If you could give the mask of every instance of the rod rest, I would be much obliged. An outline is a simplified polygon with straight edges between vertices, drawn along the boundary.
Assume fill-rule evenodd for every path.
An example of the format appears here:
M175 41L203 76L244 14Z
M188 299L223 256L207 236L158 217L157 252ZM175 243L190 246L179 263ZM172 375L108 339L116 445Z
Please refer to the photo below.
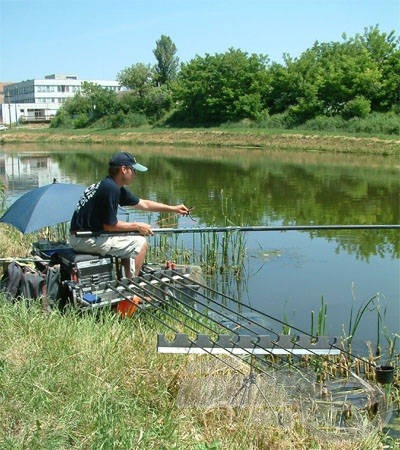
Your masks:
M191 339L185 334L181 333L177 333L171 342L161 333L157 337L157 351L160 353L215 354L228 354L287 355L336 355L340 354L340 349L334 347L337 339L325 336L316 338L312 338L306 335L294 338L287 335L281 335L272 337L268 335L259 335L255 336L243 335L218 335L217 340L213 341L208 335L198 334L195 339Z

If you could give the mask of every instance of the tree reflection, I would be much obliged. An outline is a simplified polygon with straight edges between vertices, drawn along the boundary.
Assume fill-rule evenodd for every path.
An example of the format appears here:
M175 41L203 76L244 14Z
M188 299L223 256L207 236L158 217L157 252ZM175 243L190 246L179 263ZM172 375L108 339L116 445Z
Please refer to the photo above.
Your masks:
M265 225L275 223L296 225L315 224L400 224L400 179L397 167L386 159L371 158L355 159L346 155L330 157L292 152L264 152L229 149L207 150L181 149L150 149L146 147L140 147L133 150L139 161L151 168L146 176L138 176L132 189L140 196L170 203L183 201L196 207L194 213L199 222L205 225ZM359 230L350 236L327 230L310 232L337 242L337 252L345 251L365 260L374 255L399 258L400 243L398 230L377 230ZM92 151L53 153L51 157L57 159L62 169L77 178L79 183L90 184L106 174L108 157L115 151Z

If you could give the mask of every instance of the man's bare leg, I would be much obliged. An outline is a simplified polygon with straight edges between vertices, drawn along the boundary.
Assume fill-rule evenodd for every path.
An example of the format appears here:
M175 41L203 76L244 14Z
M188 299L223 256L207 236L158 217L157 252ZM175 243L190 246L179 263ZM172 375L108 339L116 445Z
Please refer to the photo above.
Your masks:
M140 251L136 256L134 259L133 258L128 258L121 259L121 262L124 268L125 273L125 277L131 279L134 275L138 276L145 260L146 253L147 249L147 242L144 242L144 243ZM134 261L134 264L131 264L131 259ZM135 273L133 274L133 269Z

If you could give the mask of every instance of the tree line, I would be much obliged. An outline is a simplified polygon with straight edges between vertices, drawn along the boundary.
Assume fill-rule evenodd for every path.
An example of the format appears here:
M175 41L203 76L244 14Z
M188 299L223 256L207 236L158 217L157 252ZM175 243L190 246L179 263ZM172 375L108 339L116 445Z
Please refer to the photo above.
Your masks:
M63 105L52 122L51 127L82 128L92 126L103 128L133 127L149 124L177 126L216 126L229 123L245 123L250 126L286 128L303 127L318 129L345 128L355 131L364 123L365 131L399 134L400 128L400 39L394 32L384 33L376 26L363 29L363 33L350 37L342 34L342 41L325 43L316 42L296 59L285 53L283 63L271 62L266 55L247 53L239 49L230 48L226 52L195 57L187 63L180 63L175 45L170 37L161 35L153 51L156 61L154 65L137 63L123 69L117 75L117 80L125 89L118 94L91 83L84 83L81 91Z

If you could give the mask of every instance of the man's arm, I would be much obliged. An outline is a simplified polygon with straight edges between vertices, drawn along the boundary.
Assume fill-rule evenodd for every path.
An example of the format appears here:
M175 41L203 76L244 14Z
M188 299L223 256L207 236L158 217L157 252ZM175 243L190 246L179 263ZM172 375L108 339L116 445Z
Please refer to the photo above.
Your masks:
M156 212L172 212L177 214L186 215L191 211L184 204L176 205L168 205L163 203L157 202L150 200L146 200L140 199L139 203L133 207L142 211ZM108 232L119 232L117 231L126 232L135 232L135 231L144 236L152 235L153 233L149 224L141 222L127 222L118 220L116 224L112 225L107 224L103 224L104 230Z
M189 208L183 204L175 205L169 205L145 199L140 199L139 203L133 207L144 211L159 212L172 212L177 214L186 215L190 212Z
M153 235L150 225L146 223L140 222L127 222L118 220L116 224L112 225L107 224L103 224L103 227L106 232L136 232L144 236Z

